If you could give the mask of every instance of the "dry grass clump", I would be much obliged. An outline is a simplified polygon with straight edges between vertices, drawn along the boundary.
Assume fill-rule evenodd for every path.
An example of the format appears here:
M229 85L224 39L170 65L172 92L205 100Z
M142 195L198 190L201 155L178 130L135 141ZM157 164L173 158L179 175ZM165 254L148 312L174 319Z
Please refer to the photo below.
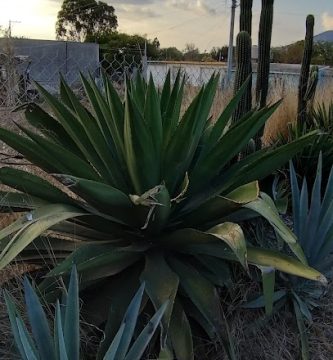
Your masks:
M310 337L309 342L310 350L313 355L312 359L321 360L326 360L333 359L333 305L332 301L333 295L333 284L330 282L326 296L322 300L320 304L321 305L313 314L313 318L314 322L310 328Z
M298 95L298 89L296 84L293 86L289 85L288 87L278 84L271 89L269 101L274 102L282 98L283 102L267 122L265 128L263 139L263 143L267 145L274 143L280 133L286 135L288 128L288 124L296 122ZM317 88L314 104L321 104L323 103L327 105L333 101L333 79L325 81L324 85L319 84Z
M301 358L301 352L300 339L295 316L291 308L286 305L270 318L265 317L264 310L258 309L242 309L240 305L248 300L250 296L261 291L257 282L252 282L244 276L240 276L241 280L231 288L232 294L229 294L228 299L233 299L230 304L230 300L222 301L231 336L233 340L236 358L240 360L293 360ZM310 353L310 359L323 360L328 360L333 359L333 283L328 286L326 295L319 301L320 307L313 312L313 323L308 325L308 333ZM195 348L196 359L201 360L226 360L227 356L223 348L213 343L197 339L198 343Z
M296 322L295 316L288 307L284 307L275 315L269 319L266 318L263 310L238 309L234 311L233 316L229 321L230 330L234 340L237 358L241 360L294 360L300 358L301 349L300 346L300 339ZM310 354L310 359L323 360L328 360L333 359L333 284L331 283L328 288L326 295L320 300L320 307L313 312L313 323L308 325L308 331ZM215 359L223 360L224 357Z

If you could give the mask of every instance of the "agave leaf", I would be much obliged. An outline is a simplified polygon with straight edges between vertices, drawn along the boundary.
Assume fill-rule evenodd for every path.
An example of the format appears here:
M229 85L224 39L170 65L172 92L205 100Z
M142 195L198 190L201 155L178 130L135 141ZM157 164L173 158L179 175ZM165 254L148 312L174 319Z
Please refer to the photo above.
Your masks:
M141 358L144 352L155 332L168 306L168 301L163 304L150 320L138 337L130 349L124 360L136 360Z
M112 135L107 124L107 118L111 117L111 113L105 98L104 99L100 91L94 81L90 81L80 72L80 76L82 84L96 119L97 124L102 135L105 141L110 145L110 138Z
M192 192L199 190L207 180L209 181L219 174L221 170L233 157L239 153L248 142L257 132L274 112L281 102L279 102L270 107L260 110L244 120L239 122L234 126L224 135L222 137L215 147L204 157L199 160L190 176L192 180L191 184L192 184L191 188Z
M299 212L298 216L299 216L296 222L298 225L298 231L300 231L296 234L299 238L301 242L303 241L303 237L304 229L303 227L307 220L309 208L309 199L308 187L307 182L305 177L303 180L301 192L300 197L300 205Z
M0 181L4 184L10 187L36 197L40 198L49 202L58 203L72 204L73 202L68 196L59 189L51 184L47 181L39 177L28 172L8 167L2 167L0 170Z
M68 274L73 264L76 265L81 277L81 286L86 282L113 275L118 273L137 261L142 256L139 254L120 250L112 244L102 244L100 245L91 244L82 246L71 254L57 266L48 273L48 276L51 277ZM42 282L41 289L45 289Z
M242 308L255 309L265 307L266 303L266 301L263 295L255 299L246 303L241 306ZM279 290L275 292L274 291L272 298L273 304L275 303L287 295L287 294L286 290Z
M308 306L297 294L296 292L292 290L292 293L293 297L297 302L299 306L299 308L302 314L306 320L310 323L312 323L312 316Z
M156 186L160 181L160 171L156 157L152 136L140 112L136 106L134 101L127 91L126 98L124 132L125 156L128 169L136 194L140 195L144 192Z
M296 154L302 150L306 146L315 140L318 134L315 130L285 145L270 149L263 149L248 156L233 165L222 174L211 191L214 194L225 194L244 184L257 180L257 181L261 180L271 174L275 170L280 168Z
M109 185L99 182L65 175L65 176L62 175L57 177L65 184L70 187L71 190L97 209L110 215L116 219L118 218L122 223L126 223L130 225L137 225L134 212L134 206L129 197L118 189Z
M188 228L178 230L160 239L161 244L177 251L184 246L200 245L211 244L211 243L216 244L216 240L219 240L221 247L221 251L226 249L228 254L230 249L235 253L236 257L247 270L246 251L246 245L244 235L239 225L232 223L223 223L225 224L220 224L210 229L205 232L194 229Z
M216 122L213 126L208 139L207 145L203 150L200 155L200 157L204 157L218 142L224 131L230 121L231 117L243 95L248 86L250 80L250 76L243 84L232 99L225 108Z
M168 261L174 272L178 275L181 286L202 315L210 325L215 333L219 335L222 325L222 321L219 297L215 287L206 279L201 275L197 269L188 264L182 262L174 257L169 257Z
M11 330L13 334L15 342L15 344L23 360L29 360L26 356L19 331L17 322L16 320L19 315L12 299L10 294L5 289L4 293L4 297L9 318L11 326Z
M86 134L88 139L101 162L95 165L104 176L112 181L111 184L121 189L126 189L125 181L119 169L117 159L114 159L112 153L109 148L108 144L96 123L96 121L81 104L69 86L62 79L61 82L74 109L73 109Z
M29 320L34 338L35 339L40 356L44 359L50 359L55 360L55 355L53 343L47 319L37 295L30 285L29 281L25 277L24 282L25 299Z
M232 250L241 264L246 270L248 269L247 260L247 253L245 237L241 228L238 224L226 222L222 224L215 226L207 231L207 233L212 235L223 241L228 244L228 245Z
M96 151L88 136L85 131L83 126L74 113L42 87L37 82L35 84L41 94L56 116L58 120L75 143L79 147L80 151L84 154L86 160L94 166L101 174L108 176L105 166ZM94 134L90 134L91 137Z
M106 119L111 133L114 139L118 153L122 152L124 154L123 140L124 118L124 106L120 98L118 93L112 84L111 80L107 76L104 72L103 77L106 90L107 102L109 106L112 117L111 118L107 117ZM90 84L94 83L94 79L90 77Z
M29 103L24 113L27 120L29 124L33 126L41 132L45 136L49 139L57 144L62 146L78 156L81 157L82 153L73 141L68 135L68 134L57 120L52 117L39 106L33 103Z
M114 360L121 340L124 333L125 327L125 323L123 323L119 329L111 344L104 357L103 360Z
M273 308L274 297L275 277L275 269L270 267L260 267L260 268L262 275L263 289L265 304L265 309L266 315L270 316L272 314Z
M301 352L302 360L308 360L310 359L309 354L309 346L308 342L307 331L304 323L304 319L297 302L294 298L293 300L293 304L297 322L297 324L301 340Z
M51 158L49 154L42 148L40 146L29 139L3 128L0 128L0 139L5 143L23 155L25 158L46 171L53 173L59 172L59 169L64 169L63 165L59 163L58 159Z
M290 176L291 193L292 197L292 207L294 223L294 232L298 237L300 233L299 213L300 211L300 192L298 184L295 170L292 161L289 162ZM306 206L306 210L307 212L307 208Z
M162 349L161 348L158 356L158 360L172 360L174 359L174 355L172 350L168 347L166 347Z
M277 251L252 247L247 247L247 262L252 265L259 266L271 267L282 272L311 280L318 281L324 284L327 284L327 278L318 271L302 263L298 260L292 257L282 254ZM179 244L179 248L178 251L183 251L187 253L195 255L199 254L203 254L231 261L237 261L235 254L229 249L216 242L201 242L197 241L196 245L192 239L192 243L188 242L184 244Z
M162 328L161 333L161 347L164 348L166 343L169 325L175 299L177 294L179 281L178 276L172 271L161 253L154 253L146 255L144 272L143 270L140 278L146 285L146 291L156 310L159 308L168 300L169 304L163 317L161 324Z
M144 282L140 287L133 299L128 307L123 319L122 324L125 324L124 332L117 350L116 357L118 359L125 359L125 355L127 354L137 321L143 294L145 286ZM141 355L135 358L136 359L141 358Z
M283 272L287 273L312 280L318 281L323 283L327 283L325 276L324 276L316 270L310 267L291 257L281 254L278 252L264 249L252 248L248 248L248 262L252 264L257 264L263 266L272 267Z
M150 209L147 216L146 221L146 229L147 233L157 234L166 226L169 219L169 216L171 212L171 201L169 193L167 188L163 185L160 185L154 188L158 190L151 196L154 203Z
M216 333L215 328L211 326L211 324L195 305L190 299L189 297L184 297L180 300L182 300L183 306L186 311L187 317L195 320L202 328L208 336L210 340L211 338L215 342L219 339ZM192 328L192 330L196 330L194 329Z
M178 72L169 97L166 102L162 96L161 99L161 109L163 125L163 150L166 150L173 135L178 125L179 121L182 103L185 82L185 78L181 79L181 73L179 70Z
M168 105L168 104L171 94L171 74L170 70L168 70L163 86L160 96L160 103L162 118L165 113ZM179 71L177 74L178 77L179 73Z
M5 237L15 231L20 229L20 231L15 235L13 237L4 248L0 255L0 268L4 267L12 260L29 244L46 230L50 228L55 224L70 218L86 215L86 213L81 212L77 209L68 205L60 205L57 204L53 205L49 205L38 209L29 214L25 217L23 217L0 232L0 239ZM34 218L34 216L41 214L39 217Z
M91 304L91 309L93 312L96 307L102 310L102 306L106 303L105 299L109 298L112 300L106 304L108 313L107 320L104 331L105 335L99 346L97 357L98 360L103 359L104 355L107 351L109 346L116 335L119 329L122 325L123 315L124 315L140 284L139 277L142 270L142 266L135 266L125 270L112 279L108 287L104 287L101 294L102 298L97 298L96 301ZM101 315L100 321L94 321L94 323L99 324L103 323L104 319ZM114 289L117 289L117 296L114 296ZM126 287L122 285L126 283Z
M240 208L241 206L257 199L259 194L259 189L258 182L254 181L254 182L241 186L225 196L216 196L202 204L201 206L197 207L198 204L202 203L202 198L199 196L195 196L188 201L181 210L179 216L181 216L186 226L195 225L221 219ZM184 216L187 212L191 212L189 214Z
M130 81L129 77L128 76L126 80L127 82L127 88L130 89L131 94L133 97L133 99L137 105L140 110L141 114L143 114L143 110L145 106L145 96L147 93L147 85L146 80L141 74L137 74L133 81Z
M78 282L77 273L75 265L72 268L68 290L66 306L64 326L64 330L63 334L65 341L67 353L70 359L75 359L79 360L80 356L80 333L79 326L80 322L79 315L79 305Z
M58 300L57 299L56 305L55 326L55 338L57 339L56 344L56 350L58 353L59 360L68 360L63 329L62 327L61 314L60 305ZM75 323L71 325L75 326ZM78 359L77 357L73 359Z
M159 154L161 153L163 137L163 132L161 111L160 100L153 81L152 75L150 75L149 83L147 88L146 101L144 109L144 117L151 131L152 137L154 143L155 151ZM155 165L158 166L159 162ZM162 159L158 159L159 161Z
M325 193L322 201L321 214L320 218L323 219L324 215L328 213L330 207L331 207L333 199L333 166L330 171L329 177L327 183ZM333 105L332 108L333 110Z
M186 111L181 121L169 142L164 159L163 169L164 171L163 178L170 193L173 194L180 182L184 177L186 172L190 166L205 127L213 100L218 82L218 77L212 76L206 87L203 87Z
M332 170L328 181L326 187L325 195L324 196L321 207L320 220L318 227L318 231L316 235L318 242L316 245L314 253L312 253L310 257L311 261L320 261L321 257L329 253L332 246L333 219L331 215L333 210L333 170Z
M321 203L321 194L322 172L322 156L320 155L318 159L318 163L316 175L314 184L312 189L311 198L311 203L308 214L306 222L302 222L301 224L304 228L301 234L302 241L302 245L307 256L310 258L313 253L313 247L317 245L318 238L317 237L319 221L320 221Z
M182 360L190 360L194 359L193 342L192 338L192 334L190 324L182 306L178 298L174 303L173 310L170 325L170 335L173 348L177 359Z
M293 233L284 223L280 217L272 199L267 195L261 192L261 197L254 201L243 206L256 212L262 216L272 225L275 230L280 236L288 245L295 255L305 264L307 264L307 260L300 246L297 242L296 236Z
M62 146L60 146L51 142L45 138L34 133L21 125L17 124L18 127L26 134L37 144L38 144L43 151L47 152L51 158L49 161L54 161L57 166L58 172L65 173L70 173L77 176L81 176L96 180L100 178L99 177L95 170L85 161L80 157L72 153Z
M23 322L21 318L16 318L17 326L22 345L26 356L28 360L38 360L37 356L34 350L31 345L31 338L29 342L29 340L27 336L27 332L24 329L25 327Z
M95 83L94 79L91 77L89 81L81 74L81 79L90 102L97 118L98 124L103 135L112 148L114 147L109 143L112 138L115 151L115 157L117 158L121 168L126 169L123 165L124 161L123 125L124 112L124 108L119 96L108 79L103 74L104 86L107 99L105 99Z
M230 268L228 264L222 260L218 258L210 256L202 255L203 254L196 256L197 260L202 264L207 271L202 270L201 273L213 283L218 286L221 287L227 286L231 284L231 277L232 279Z

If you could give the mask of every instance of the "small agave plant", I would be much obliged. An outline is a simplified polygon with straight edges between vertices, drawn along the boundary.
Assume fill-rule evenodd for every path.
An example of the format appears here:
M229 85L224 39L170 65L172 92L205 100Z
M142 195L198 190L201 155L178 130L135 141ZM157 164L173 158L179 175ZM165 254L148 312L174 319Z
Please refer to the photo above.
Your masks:
M74 267L71 273L68 291L60 305L59 299L56 302L55 319L53 332L50 328L47 317L44 311L41 302L26 277L24 281L25 299L32 335L28 331L9 293L5 291L5 298L7 309L16 346L22 359L23 360L36 360L40 359L61 360L80 360L80 332L78 282L76 268ZM133 342L132 340L138 317L144 291L144 284L142 284L130 304L121 323L121 325L105 355L102 360L140 360L156 330L167 307L167 303L163 304L160 309L156 312L149 322Z
M331 168L324 193L322 185L323 166L322 155L320 152L316 173L314 177L314 183L311 191L309 191L307 180L308 179L304 178L300 187L297 176L292 162L290 162L290 176L292 207L292 215L294 231L297 236L298 240L304 251L308 264L322 272L328 279L332 279L333 250L333 168ZM277 280L274 292L274 285L270 289L269 295L266 294L266 305L264 296L261 296L255 300L245 305L245 307L252 308L260 307L265 305L267 311L267 306L272 311L279 308L288 302L292 305L301 337L302 353L302 359L307 360L309 356L308 340L305 322L312 322L312 316L311 311L315 308L320 306L320 299L325 293L325 287L306 280L282 274ZM269 275L272 279L273 274ZM270 303L268 306L267 299Z
M38 288L49 300L57 296L57 277L68 278L73 262L77 267L84 304L83 313L90 323L100 326L106 321L105 336L97 357L102 359L121 322L122 315L140 283L145 283L148 296L156 310L169 301L160 326L160 346L163 353L181 360L194 359L192 332L199 325L213 341L225 342L224 324L218 290L229 279L228 262L239 262L246 272L250 266L268 267L320 282L324 276L309 266L294 234L284 225L270 199L259 192L258 181L285 163L317 136L311 133L281 147L263 149L245 156L239 161L234 161L275 110L279 104L251 111L230 127L230 120L246 88L246 82L217 119L211 122L210 113L219 80L215 75L202 88L186 110L182 110L184 83L179 73L174 82L169 72L161 92L157 90L151 77L147 84L140 75L127 83L124 99L119 96L108 78L104 75L104 88L100 91L93 79L81 78L90 107L84 107L65 81L61 79L60 100L36 84L52 115L35 104L27 104L25 112L27 121L36 131L20 124L21 135L0 127L0 139L50 175L47 179L24 171L6 167L0 168L0 181L17 191L2 193L1 204L12 211L26 210L27 214L0 232L0 269L18 256L24 261L57 263ZM239 222L244 208L266 218L289 247L293 255L287 256L276 251L248 246ZM233 351L227 348L230 358Z

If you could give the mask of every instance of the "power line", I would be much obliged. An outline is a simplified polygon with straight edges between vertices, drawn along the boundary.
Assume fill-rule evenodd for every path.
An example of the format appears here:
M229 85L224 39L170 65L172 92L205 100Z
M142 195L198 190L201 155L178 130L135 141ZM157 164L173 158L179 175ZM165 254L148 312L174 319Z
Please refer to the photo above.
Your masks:
M194 17L189 19L178 23L166 28L156 32L152 32L147 34L148 35L157 35L163 33L163 32L175 29L179 27L181 27L197 19L203 17L201 16L207 17L212 15L210 14L199 14L201 15L197 15ZM221 10L220 6L218 6L214 9L217 10Z

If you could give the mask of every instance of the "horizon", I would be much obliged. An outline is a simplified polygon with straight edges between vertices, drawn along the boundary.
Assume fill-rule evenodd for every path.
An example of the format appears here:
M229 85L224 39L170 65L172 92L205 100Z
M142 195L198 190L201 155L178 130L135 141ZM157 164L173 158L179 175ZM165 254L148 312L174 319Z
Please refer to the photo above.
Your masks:
M228 44L230 20L230 0L135 0L114 0L106 2L115 8L115 13L118 19L118 32L133 34L145 35L149 39L158 38L162 48L174 46L183 51L186 43L194 43L202 52L209 51L214 47L220 47ZM307 14L313 14L316 20L315 35L326 31L333 30L333 13L331 0L322 0L316 4L316 11L313 11L313 0L303 0L296 3L285 0L275 0L272 47L284 46L303 39L305 34L305 21ZM0 26L7 29L9 20L12 20L12 36L32 39L55 40L55 25L58 12L62 4L63 0L30 0L28 5L25 0L13 0L0 12ZM261 0L254 0L253 9L253 44L257 45L257 36L260 13ZM236 9L235 36L238 32L238 26L239 8Z

